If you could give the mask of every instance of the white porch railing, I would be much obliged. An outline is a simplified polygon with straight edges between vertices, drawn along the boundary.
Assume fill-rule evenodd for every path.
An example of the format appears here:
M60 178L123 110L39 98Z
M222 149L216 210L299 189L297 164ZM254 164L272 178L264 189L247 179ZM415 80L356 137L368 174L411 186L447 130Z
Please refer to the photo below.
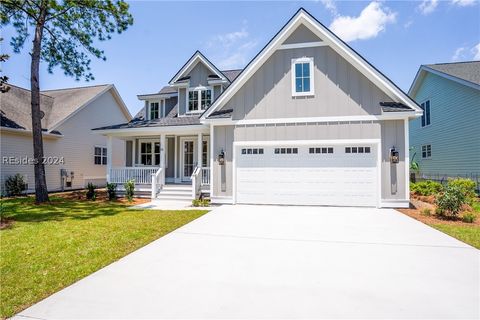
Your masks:
M152 180L151 176L156 173L159 168L157 167L115 167L110 169L109 182L113 183L122 184L130 180L134 180L136 184L151 184Z
M163 178L164 180L162 172L164 170L161 168L159 168L155 173L151 175L151 183L152 187L151 194L151 198L152 200L156 198L156 197L157 196L159 189L160 191L164 184Z
M210 167L205 167L201 168L201 186L205 186L210 185Z
M192 184L192 196L195 200L200 193L201 189L202 186L206 186L210 184L210 168L208 167L203 168L197 166L194 170L191 176Z

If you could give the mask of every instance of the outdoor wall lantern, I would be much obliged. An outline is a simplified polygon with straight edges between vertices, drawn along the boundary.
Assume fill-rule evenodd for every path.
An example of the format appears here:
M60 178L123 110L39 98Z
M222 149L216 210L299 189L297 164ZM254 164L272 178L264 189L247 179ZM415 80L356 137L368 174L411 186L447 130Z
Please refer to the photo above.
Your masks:
M393 147L391 148L390 149L390 161L392 164L396 164L399 163L399 152L395 149L397 148Z
M222 149L218 156L218 159L219 165L224 165L225 161L225 154L223 150L224 149Z

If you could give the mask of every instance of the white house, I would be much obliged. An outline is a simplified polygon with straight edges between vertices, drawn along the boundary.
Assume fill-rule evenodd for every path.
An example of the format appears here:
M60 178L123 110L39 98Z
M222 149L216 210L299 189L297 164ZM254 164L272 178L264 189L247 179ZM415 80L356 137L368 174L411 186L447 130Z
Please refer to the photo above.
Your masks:
M95 132L106 135L109 147L115 138L126 140L126 154L122 167L109 164L108 179L120 184L133 177L139 190L150 190L152 198L167 199L191 199L207 192L214 203L329 205L352 206L403 207L409 206L409 175L408 120L422 115L422 109L390 80L306 11L301 8L243 70L220 70L198 51L183 65L166 86L156 93L139 95L139 99L145 101L145 108L130 122L96 128Z
M132 118L121 97L113 85L101 85L95 86L41 91L41 110L43 114L42 120L46 177L48 190L53 191L68 190L82 188L90 181L98 185L104 185L106 181L107 155L107 145L105 137L95 133L91 129L99 126L128 121ZM33 146L31 128L31 120L30 91L10 84L10 91L0 94L1 124L0 128L1 148L1 173L0 180L3 191L5 179L18 173L22 174L28 184L28 191L32 192L35 186L33 164L27 162L33 158ZM111 143L114 149L112 156L113 165L122 165L125 161L125 145L123 140L116 140Z

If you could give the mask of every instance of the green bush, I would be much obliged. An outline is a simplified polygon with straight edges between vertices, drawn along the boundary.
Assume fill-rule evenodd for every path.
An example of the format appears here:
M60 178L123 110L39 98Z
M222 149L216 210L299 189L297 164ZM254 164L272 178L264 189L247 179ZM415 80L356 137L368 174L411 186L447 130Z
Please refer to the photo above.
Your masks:
M126 197L130 203L131 201L132 203L133 199L135 186L135 182L132 178L132 180L128 180L124 185L126 196Z
M97 196L97 192L96 190L97 186L89 182L87 185L86 199L87 198L89 200L95 201Z
M468 212L468 213L463 214L462 219L463 222L469 223L473 223L475 222L477 217L475 213Z
M436 203L438 207L442 212L447 213L455 217L460 211L462 207L466 202L466 197L462 190L457 186L447 185L442 193L439 194L436 199Z
M210 200L206 199L196 199L192 200L192 205L195 207L208 207L210 204Z
M431 214L431 209L429 208L424 208L421 212L422 214L426 216L430 216Z
M435 195L439 193L443 190L443 186L439 183L434 181L428 180L424 181L423 181L415 183L411 183L410 186L410 190L416 194L423 196L426 196Z
M108 199L111 200L115 200L116 198L116 191L117 185L114 183L107 183L107 186L106 184Z
M467 202L467 203L472 204L474 200L476 197L476 182L470 179L462 178L457 178L455 179L449 179L448 181L448 185L451 186L455 186L459 188L464 194L466 198Z
M17 173L16 175L8 177L5 182L5 187L7 195L12 196L18 196L22 194L26 189L26 184L22 175Z

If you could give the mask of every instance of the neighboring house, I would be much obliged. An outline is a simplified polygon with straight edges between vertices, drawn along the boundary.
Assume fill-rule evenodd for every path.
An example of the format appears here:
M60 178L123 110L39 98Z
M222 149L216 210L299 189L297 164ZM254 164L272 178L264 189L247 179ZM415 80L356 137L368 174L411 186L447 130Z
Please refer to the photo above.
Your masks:
M106 138L90 130L95 127L131 120L131 116L122 99L113 85L99 85L86 87L41 91L41 110L43 114L42 122L46 177L47 186L49 191L68 190L82 188L89 182L104 186L106 179L107 157ZM5 93L0 93L1 124L0 128L1 138L1 187L3 191L5 178L18 173L22 174L28 183L28 192L34 191L34 164L28 164L28 159L33 159L33 147L31 127L31 94L29 90L9 84L10 90ZM124 165L125 141L115 140L113 145L114 149L113 165Z
M195 53L160 92L138 96L145 101L145 109L131 122L94 129L108 137L127 139L126 168L109 167L109 181L120 183L134 177L138 189L150 190L153 198L170 199L187 198L197 197L202 192L209 193L213 202L220 203L324 205L394 207L406 207L409 203L408 164L408 120L419 116L423 113L417 104L368 62L303 9L300 9L243 70L221 71L199 52Z
M479 181L480 173L480 61L473 61L469 62L449 63L422 65L417 73L409 92L410 96L424 109L423 117L410 121L410 144L412 148L411 156L415 155L415 159L419 164L421 178L441 179L460 176L472 178Z

